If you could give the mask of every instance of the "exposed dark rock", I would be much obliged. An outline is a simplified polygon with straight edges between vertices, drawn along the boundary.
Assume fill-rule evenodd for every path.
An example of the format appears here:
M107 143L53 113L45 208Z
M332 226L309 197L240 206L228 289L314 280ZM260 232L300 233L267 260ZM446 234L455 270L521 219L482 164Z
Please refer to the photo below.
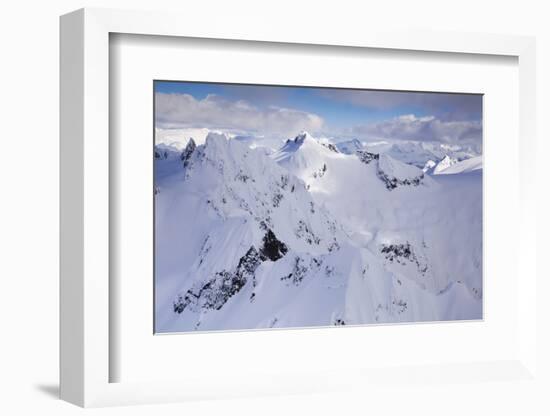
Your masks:
M417 177L402 179L398 179L394 177L391 177L384 172L378 168L377 173L378 177L385 183L387 189L391 191L399 186L417 186L421 184L424 177L424 173L420 173Z
M356 153L361 162L368 164L372 162L374 160L378 160L379 158L379 154L373 153L367 151L361 150L357 150Z
M237 174L235 178L235 179L245 183L251 178L242 171L241 169Z
M394 299L392 302L393 307L395 311L399 314L401 314L406 311L408 306L406 302L401 299Z
M192 154L195 150L197 146L193 138L190 138L190 139L184 150L182 152L180 157L183 163L184 167L185 167L189 164L189 160Z
M381 252L387 260L393 263L394 262L398 264L405 265L407 262L416 264L418 271L424 276L428 269L427 263L422 265L409 242L407 242L403 244L383 244L380 249Z
M296 256L294 259L294 264L291 273L280 278L281 281L287 281L293 283L296 287L300 284L305 277L307 273L315 273L319 270L323 263L322 259L317 258L313 257L308 261L302 257Z
M305 239L305 240L309 245L314 244L319 245L321 240L312 232L304 221L300 220L298 223L298 227L296 230L296 236L301 239Z
M297 256L294 261L294 266L292 272L288 275L282 277L281 280L283 281L288 280L295 284L296 286L300 284L308 270L308 267L303 263L305 263L303 259Z
M260 255L263 261L264 260L268 259L272 261L276 261L284 256L288 251L287 246L277 238L270 228L269 228L263 238L263 245L260 251Z
M228 300L242 289L249 279L253 279L255 271L262 261L259 252L252 246L240 260L234 272L226 271L217 272L214 277L203 284L188 290L184 295L180 295L174 303L173 308L174 312L180 314L187 308L197 311L204 309L221 309Z
M279 193L276 193L273 197L272 201L273 205L274 208L278 207L280 203L280 202L283 198L283 194Z
M326 147L330 150L336 153L340 153L339 151L334 144L330 143L321 143L322 145Z
M328 251L330 252L337 251L340 249L340 245L336 239L337 238L333 237L333 241L329 243L328 247Z
M314 172L313 175L314 178L320 178L324 176L327 170L327 168L326 164L323 164L323 165L319 170L318 172Z
M385 258L393 262L395 259L398 263L400 260L398 259L405 258L410 259L413 255L411 248L410 243L407 242L406 244L388 244L390 245L383 244L381 250L380 248L381 253L385 254Z

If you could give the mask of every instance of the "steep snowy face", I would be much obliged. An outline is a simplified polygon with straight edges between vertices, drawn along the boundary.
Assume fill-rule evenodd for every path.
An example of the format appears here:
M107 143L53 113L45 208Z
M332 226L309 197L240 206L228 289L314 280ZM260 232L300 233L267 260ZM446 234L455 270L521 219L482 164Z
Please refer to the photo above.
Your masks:
M248 148L235 140L229 140L222 135L210 134L207 138L204 146L198 147L190 159L186 177L189 184L208 194L208 205L221 220L233 217L248 217L254 220L261 229L275 229L296 247L325 251L333 242L335 234L327 225L331 222L326 212L321 207L317 208L313 200L302 182L274 163L261 152ZM306 145L304 136L298 145ZM210 183L205 187L205 178Z
M307 190L317 178L322 178L326 173L328 168L326 163L330 160L339 159L346 156L324 145L305 131L293 139L288 139L284 145L277 151L271 155L272 160L295 176L304 181Z
M197 146L193 138L192 139L191 137L186 146L182 152L180 158L182 161L184 168L188 165L190 159Z
M317 156L318 153L328 155L331 149L325 146L319 141L314 138L307 132L303 132L292 139L288 139L282 147L272 155L272 159L281 164L288 163L296 163L302 161L307 163L306 157L319 159ZM311 159L309 162L313 162Z
M352 155L325 153L323 149L312 145L307 152L301 152L302 148L295 149L292 157L281 158L281 165L308 184L309 191L318 205L325 206L342 224L354 244L369 250L392 272L413 281L430 292L440 293L453 281L451 267L464 268L461 263L477 266L465 272L471 293L479 293L481 272L475 252L481 250L481 227L471 218L481 218L481 208L477 199L481 190L475 179L462 186L443 187L419 168L395 159L386 153L380 154L361 150ZM443 223L458 227L453 239L441 234L437 225ZM453 253L460 250L461 244L468 244L475 249L463 255ZM460 258L460 262L455 263L439 257L443 251L448 258Z
M378 223L385 205L397 204L405 198L402 194L414 194L413 198L425 199L425 193L437 188L437 184L420 169L394 159L385 153L381 155L364 150L360 150L351 155L329 151L313 138L306 136L306 141L299 137L289 141L277 152L272 155L273 160L290 173L299 178L306 184L306 188L318 205L325 206L344 226L348 230L365 230L366 235L370 233L367 229Z
M482 156L475 157L458 162L450 164L449 166L438 171L436 174L442 175L453 174L466 173L476 171L482 169Z
M160 295L171 289L175 292L172 306L162 294L158 299L160 310L158 324L163 328L194 328L198 325L204 328L215 324L220 317L212 313L220 309L234 297L243 299L241 291L247 288L247 304L262 298L266 301L270 295L254 289L260 284L259 271L269 267L264 264L278 263L273 277L285 287L289 283L298 284L314 271L318 272L324 257L339 250L345 236L336 220L331 217L322 206L318 206L307 191L303 182L280 167L262 152L251 149L222 135L210 133L204 144L185 153L185 166L181 165L181 172L159 184L160 191L157 195L157 210L163 220L157 226L159 235L172 235L174 241L164 238L165 247L157 252L159 256L157 273L160 277L156 283L161 286L168 281L180 281L176 287L159 290ZM186 238L167 228L176 222ZM182 252L172 252L179 246ZM174 267L166 267L175 261ZM193 245L194 240L202 243Z
M439 161L435 167L433 169L433 174L436 175L450 167L458 162L458 160L454 158L452 158L448 155L445 155L445 157Z
M327 195L327 201L322 201L329 204L335 201L334 195L344 190L346 197L354 191L350 187L360 186L364 188L368 187L369 191L377 194L383 187L390 191L400 187L435 186L433 182L419 169L413 166L394 159L386 153L381 155L364 150L357 150L350 154L330 151L318 141L305 132L292 140L288 140L283 147L272 155L272 159L291 173L304 181L308 190L314 195L321 193Z

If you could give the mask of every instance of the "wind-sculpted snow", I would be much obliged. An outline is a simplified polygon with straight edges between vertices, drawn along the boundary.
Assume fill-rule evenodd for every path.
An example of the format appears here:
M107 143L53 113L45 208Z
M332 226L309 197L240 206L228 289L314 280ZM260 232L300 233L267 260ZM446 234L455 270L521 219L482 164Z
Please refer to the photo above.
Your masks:
M345 154L306 133L288 140L272 154L221 134L210 133L202 145L190 141L183 150L156 146L155 159L155 286L156 331L162 332L332 325L351 325L384 322L402 322L481 318L481 171L454 175L426 176L422 170L394 159L390 155L362 151Z

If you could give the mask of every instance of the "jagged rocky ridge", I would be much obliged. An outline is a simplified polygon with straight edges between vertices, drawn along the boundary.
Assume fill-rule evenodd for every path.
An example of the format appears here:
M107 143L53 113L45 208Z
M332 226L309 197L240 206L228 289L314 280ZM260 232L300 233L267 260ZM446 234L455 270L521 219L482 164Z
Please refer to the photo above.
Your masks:
M183 167L187 167L190 158L192 154L195 150L196 148L196 144L193 138L190 138L189 142L188 143L182 152L180 157L183 163Z
M379 154L366 151L359 150L354 153L357 155L361 162L368 164L372 162L372 161L379 160Z

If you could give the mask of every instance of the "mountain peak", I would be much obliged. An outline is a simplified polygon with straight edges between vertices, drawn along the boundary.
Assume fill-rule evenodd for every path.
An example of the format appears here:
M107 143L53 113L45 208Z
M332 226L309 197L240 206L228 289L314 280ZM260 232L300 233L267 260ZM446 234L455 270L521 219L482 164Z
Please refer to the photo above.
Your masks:
M431 179L425 176L422 170L412 165L401 162L386 154L379 155L377 176L385 183L386 187L389 191L401 186L417 186L421 185L430 186L434 185Z
M444 158L440 160L434 168L433 171L434 174L437 174L442 171L452 166L458 162L458 160L454 158L451 158L447 153Z
M226 134L222 133L213 132L209 132L206 138L205 142L206 146L220 143L223 144L229 140Z
M296 138L286 140L285 144L276 152L277 158L297 152L299 148L306 147L313 147L309 145L318 145L324 148L321 144L306 131L302 131L302 132L295 137Z
M307 140L314 140L314 139L310 134L310 133L304 130L294 138L294 142L298 144L299 143L303 143Z

